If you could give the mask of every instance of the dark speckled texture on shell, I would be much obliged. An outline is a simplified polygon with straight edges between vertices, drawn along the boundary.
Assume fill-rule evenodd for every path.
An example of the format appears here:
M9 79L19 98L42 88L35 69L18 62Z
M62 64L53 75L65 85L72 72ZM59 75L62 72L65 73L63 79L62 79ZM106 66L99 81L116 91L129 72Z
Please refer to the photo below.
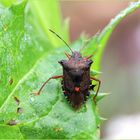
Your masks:
M73 53L69 59L70 60L61 60L59 63L62 65L63 69L63 74L62 87L64 94L68 100L74 108L78 108L86 101L88 96L90 95L89 91L91 86L90 73L90 67L92 63L92 60L82 57L80 53L78 52L73 52ZM79 92L75 91L75 87L79 87L80 89L80 91Z

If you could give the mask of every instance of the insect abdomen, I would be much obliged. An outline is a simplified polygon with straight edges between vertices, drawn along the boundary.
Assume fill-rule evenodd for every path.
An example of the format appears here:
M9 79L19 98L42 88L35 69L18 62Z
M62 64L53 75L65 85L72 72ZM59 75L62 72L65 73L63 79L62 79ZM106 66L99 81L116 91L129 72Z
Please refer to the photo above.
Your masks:
M87 99L87 96L89 96L90 81L88 72L84 74L86 75L81 78L77 79L72 79L72 77L70 77L67 73L66 71L65 74L64 78L62 82L62 87L64 94L68 101L70 101L71 105L75 108L79 108ZM82 78L87 78L85 79Z

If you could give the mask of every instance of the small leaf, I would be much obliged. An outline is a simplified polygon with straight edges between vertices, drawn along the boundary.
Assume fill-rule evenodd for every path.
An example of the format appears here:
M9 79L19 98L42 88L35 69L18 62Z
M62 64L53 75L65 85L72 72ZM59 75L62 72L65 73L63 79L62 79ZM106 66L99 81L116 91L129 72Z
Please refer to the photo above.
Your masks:
M97 99L97 102L104 98L106 96L110 95L110 93L99 93L96 99Z
M109 119L99 116L101 117L99 117L100 121L105 121Z
M114 30L114 29L125 17L133 12L137 9L140 8L140 1L136 2L132 2L134 3L129 5L131 6L129 6L125 9L120 12L115 18L111 19L109 23L103 30L98 37L97 45L98 49L97 47L98 50L97 53L95 57L96 61L93 66L93 69L94 67L97 71L98 70L100 69L100 65L103 52L107 43L107 42L109 39L111 35Z
M91 70L90 72L91 76L95 76L100 74L103 73L95 70Z
M125 9L120 12L115 18L111 19L108 25L103 29L101 33L97 33L94 37L91 38L91 44L87 45L87 46L84 51L86 54L86 52L90 52L90 54L95 54L93 60L96 60L92 66L92 69L99 70L100 70L100 65L102 57L102 55L104 51L106 44L115 28L125 17L133 12L137 9L140 8L140 1L136 1L138 2L134 2L131 4ZM94 53L95 51L96 53L96 54Z
M97 102L104 98L106 96L110 95L110 93L98 93L98 96L97 94L96 100ZM95 91L92 91L91 89L91 97L92 99L95 95Z

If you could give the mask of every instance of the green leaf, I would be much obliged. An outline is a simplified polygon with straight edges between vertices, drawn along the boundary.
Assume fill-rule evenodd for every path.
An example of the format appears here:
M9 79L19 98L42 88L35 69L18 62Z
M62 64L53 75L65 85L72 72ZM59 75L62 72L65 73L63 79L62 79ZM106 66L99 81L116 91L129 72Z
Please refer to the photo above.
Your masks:
M11 126L13 127L5 125L0 125L0 139L10 139L8 138L13 139L23 139L23 137L21 133L19 128L16 126Z
M32 35L34 34L33 29L30 25L24 24L24 18L25 20L24 11L25 3L23 3L12 7L8 9L2 9L0 24L0 68L1 66L0 73L0 107L8 96L9 99L9 96L22 77L29 71L36 62L42 55L45 52L43 51L48 49L44 46L41 46L39 41L37 41L37 37ZM24 68L21 67L24 66Z
M5 7L9 7L10 6L14 3L18 1L16 0L0 0L0 4L4 5Z
M104 98L105 97L111 94L109 93L99 93L96 99L97 102Z
M38 6L34 1L30 1L30 5L36 9L34 15L39 20L35 22L37 28L42 29L42 33L45 37L45 40L41 38L40 33L30 24L32 15L25 11L26 2L16 5L14 5L9 8L0 9L0 80L0 138L6 139L10 138L15 139L91 139L98 140L100 135L99 132L100 118L98 110L93 101L92 96L90 96L86 103L78 110L73 109L65 98L62 91L60 81L58 80L52 80L47 84L39 96L34 96L31 92L36 92L45 81L52 76L62 74L62 68L56 61L67 58L63 53L67 48L52 49L59 45L61 48L62 44L57 42L57 38L53 38L51 33L48 32L47 28L56 23L56 32L62 29L61 19L58 13L58 5L57 1L47 0L49 1L44 1ZM92 41L89 46L89 48L94 48L86 52L97 50L96 49L96 44L105 44L104 40L98 37L102 35L97 35ZM55 7L54 14L56 16L56 20L55 20L48 16L54 6ZM81 41L78 40L72 47L76 47L80 46ZM47 14L43 13L40 9L46 10ZM97 57L94 62L100 62ZM102 46L99 50L100 53L103 47ZM102 31L103 36L106 35ZM66 37L68 33L66 32ZM47 10L44 8L47 7Z
M77 111L73 109L64 97L63 93L61 89L60 81L56 80L50 81L46 87L45 87L40 96L35 96L31 93L37 91L44 81L53 75L57 75L62 74L62 70L60 65L56 62L67 56L64 56L64 51L68 48L63 48L55 51L51 54L49 50L49 55L47 50L52 47L49 43L44 45L44 44L36 34L33 29L31 25L29 25L27 18L24 14L25 3L21 3L21 4L13 6L8 9L2 9L1 15L0 26L0 68L0 77L1 81L0 86L0 129L0 138L11 138L26 139L30 139L34 138L39 139L53 138L58 139L66 138L79 139L81 138L98 139L99 135L99 129L96 129L99 124L96 120L96 116L98 116L93 100L90 98L85 105L78 110Z
M91 38L91 43L85 48L84 52L88 52L89 54L91 51L91 54L95 54L93 60L95 60L93 66L92 64L92 69L99 70L100 70L100 65L103 53L108 40L110 37L114 29L125 17L133 12L137 9L140 8L140 1L136 2L131 2L129 6L125 9L120 12L115 18L111 19L111 20L107 26L103 29L101 33L98 32L93 38L92 40Z
M62 41L58 39L55 35L49 33L51 32L47 29L51 29L53 30L57 33L67 42L69 42L68 24L68 20L65 20L65 21L63 24L62 21L59 7L59 3L58 0L41 0L41 2L36 0L29 0L29 2L31 9L32 13L34 16L32 18L34 17L34 22L38 22L36 23L35 23L37 28L40 33L41 31L43 35L41 36L47 36L49 41L53 44L54 47L59 47L63 45L64 45Z
M95 76L100 74L103 73L95 70L91 70L90 73L91 76L95 77Z

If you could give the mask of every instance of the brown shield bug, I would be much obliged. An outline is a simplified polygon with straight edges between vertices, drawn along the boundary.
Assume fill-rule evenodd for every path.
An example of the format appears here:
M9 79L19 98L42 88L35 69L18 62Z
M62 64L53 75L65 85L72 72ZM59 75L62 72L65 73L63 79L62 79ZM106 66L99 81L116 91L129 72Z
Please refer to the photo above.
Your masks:
M71 51L72 54L65 53L68 59L69 60L62 60L57 63L60 63L63 69L63 75L55 76L50 77L45 83L44 81L44 83L36 94L37 95L39 95L41 92L43 88L49 81L49 80L54 79L62 78L62 89L64 94L69 102L71 103L72 107L76 109L80 107L87 99L87 98L90 94L89 90L93 90L95 86L96 85L92 85L92 80L97 81L98 83L98 85L96 93L93 99L96 104L96 98L100 87L101 81L95 78L90 76L90 69L91 65L93 62L91 59L92 55L87 57L82 57L80 53L81 52L73 51L72 50L66 42L57 34L54 31L50 30L55 35L64 42Z

